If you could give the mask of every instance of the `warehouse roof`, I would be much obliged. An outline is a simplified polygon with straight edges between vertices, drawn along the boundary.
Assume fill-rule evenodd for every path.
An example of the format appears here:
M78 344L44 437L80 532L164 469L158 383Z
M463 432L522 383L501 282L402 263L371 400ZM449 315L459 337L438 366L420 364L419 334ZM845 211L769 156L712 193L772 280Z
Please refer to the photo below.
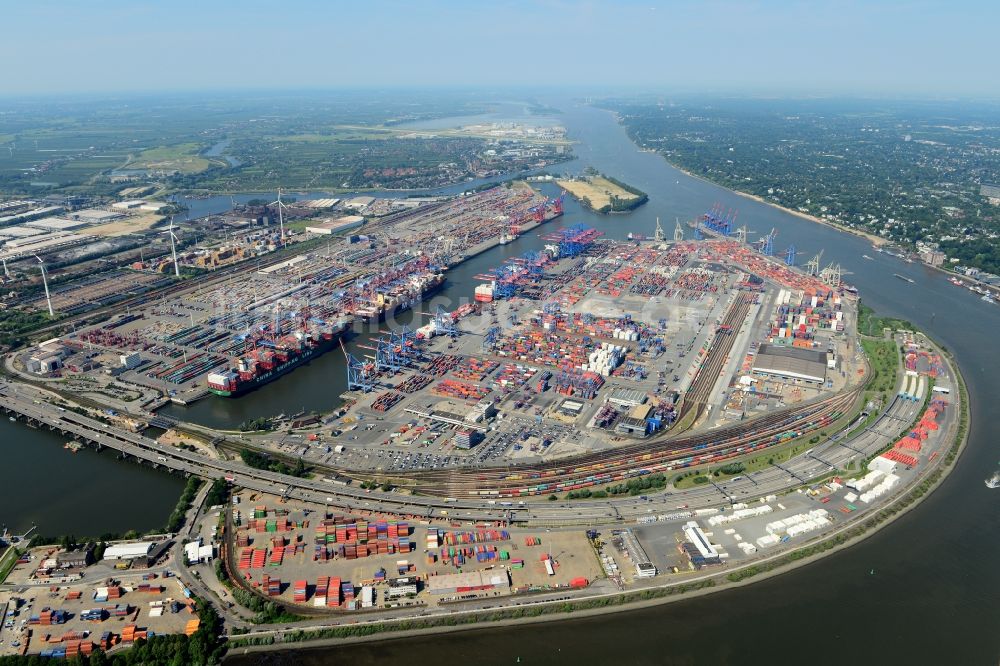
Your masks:
M497 571L472 571L460 573L446 574L431 576L427 579L427 587L431 594L447 594L452 593L456 590L470 589L487 589L495 587L508 587L509 583L505 574Z
M827 352L818 351L794 347L781 347L765 344L760 346L752 367L754 371L794 378L800 378L820 382L825 380L827 365Z
M156 544L155 542L139 542L133 543L115 544L107 547L104 553L104 559L132 559L147 556L152 550Z
M629 416L634 419L641 420L648 418L653 409L653 406L648 404L643 404L637 405L631 410Z

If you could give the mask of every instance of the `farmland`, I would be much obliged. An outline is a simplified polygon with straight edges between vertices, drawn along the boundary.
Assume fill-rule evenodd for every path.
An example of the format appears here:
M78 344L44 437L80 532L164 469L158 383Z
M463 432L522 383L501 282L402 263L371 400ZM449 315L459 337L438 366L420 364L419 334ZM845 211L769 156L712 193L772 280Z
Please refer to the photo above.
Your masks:
M379 96L345 92L305 102L292 94L233 106L222 99L191 99L183 97L151 97L129 105L85 101L49 103L39 101L9 102L0 107L0 191L14 196L47 193L118 195L145 179L170 191L226 192L270 190L276 187L339 189L405 189L433 187L550 164L570 157L564 146L527 136L521 141L505 141L501 150L499 140L450 130L416 133L399 125L458 113L477 114L490 109L481 102L457 96L430 96L405 103Z

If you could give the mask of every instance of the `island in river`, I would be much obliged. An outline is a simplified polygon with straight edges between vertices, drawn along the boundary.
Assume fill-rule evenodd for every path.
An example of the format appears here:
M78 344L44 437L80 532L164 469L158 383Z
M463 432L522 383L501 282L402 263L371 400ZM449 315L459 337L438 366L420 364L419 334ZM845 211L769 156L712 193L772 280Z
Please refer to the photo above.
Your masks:
M600 214L625 213L630 212L648 201L648 197L646 193L613 178L591 170L582 175L577 177L558 179L557 184L571 194L585 206Z

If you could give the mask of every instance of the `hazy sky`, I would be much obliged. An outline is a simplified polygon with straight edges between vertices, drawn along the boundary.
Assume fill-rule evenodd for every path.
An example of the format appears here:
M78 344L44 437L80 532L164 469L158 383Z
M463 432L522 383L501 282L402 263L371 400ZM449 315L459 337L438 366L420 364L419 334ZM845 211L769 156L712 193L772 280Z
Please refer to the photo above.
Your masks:
M192 0L133 1L117 0L0 0L3 34L0 44L0 95L96 91L385 86L606 86L619 84L656 90L697 89L998 96L1000 92L1000 56L993 42L1000 23L1000 2L806 1L579 1L332 1Z

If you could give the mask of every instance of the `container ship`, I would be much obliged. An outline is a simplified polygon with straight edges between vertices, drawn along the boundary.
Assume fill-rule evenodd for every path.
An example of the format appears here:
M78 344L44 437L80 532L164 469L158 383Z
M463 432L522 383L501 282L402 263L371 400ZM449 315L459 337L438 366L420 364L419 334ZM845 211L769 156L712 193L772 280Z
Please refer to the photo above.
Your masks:
M404 281L396 283L376 292L373 306L356 309L355 313L364 321L381 320L388 314L397 314L409 309L418 304L425 298L441 289L446 281L445 274L433 271L427 271L410 276Z
M223 397L238 397L278 378L335 347L340 338L350 327L349 322L344 321L334 324L319 323L315 328L302 328L291 334L283 336L274 341L264 339L258 340L256 349L238 359L235 367L223 372L211 373L207 376L207 385L210 392Z

